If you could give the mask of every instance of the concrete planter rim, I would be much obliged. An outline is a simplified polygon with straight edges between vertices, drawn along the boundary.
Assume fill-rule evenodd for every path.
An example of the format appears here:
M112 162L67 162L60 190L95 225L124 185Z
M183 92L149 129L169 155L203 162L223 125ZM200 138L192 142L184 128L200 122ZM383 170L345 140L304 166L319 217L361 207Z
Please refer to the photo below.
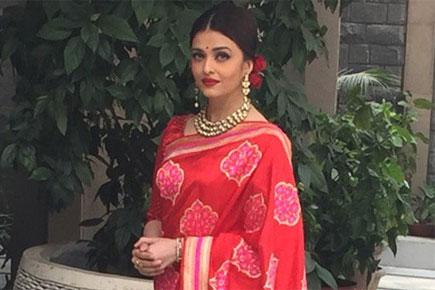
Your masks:
M143 279L99 272L87 270L64 265L50 261L51 256L56 252L62 251L62 248L67 244L46 244L38 246L32 247L28 249L23 253L14 287L14 290L31 289L71 289L94 290L108 290L112 289L133 290L149 290L153 289L153 281L148 279ZM46 285L39 288L32 288L33 286L25 286L26 283L38 283ZM34 280L37 282L30 282Z

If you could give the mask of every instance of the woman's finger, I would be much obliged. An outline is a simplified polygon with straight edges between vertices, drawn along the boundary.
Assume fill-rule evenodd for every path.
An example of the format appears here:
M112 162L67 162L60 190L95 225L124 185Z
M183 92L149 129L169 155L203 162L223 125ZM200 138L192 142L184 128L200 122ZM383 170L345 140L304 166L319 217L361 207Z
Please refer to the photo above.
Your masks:
M156 242L160 240L160 238L143 237L141 237L134 245L135 248L139 247L141 243L151 244Z
M135 248L139 247L140 245L144 243L148 244L157 242L160 238L143 237L143 235L134 245Z
M147 243L143 243L139 245L138 248L140 251L145 251L149 249L149 245Z
M134 249L132 253L132 257L134 257L138 259L149 260L153 260L155 259L153 254L149 252L146 251L144 252L137 249Z
M160 260L144 260L136 258L132 258L131 260L134 265L141 268L151 268L153 269L158 268L162 266L162 261Z

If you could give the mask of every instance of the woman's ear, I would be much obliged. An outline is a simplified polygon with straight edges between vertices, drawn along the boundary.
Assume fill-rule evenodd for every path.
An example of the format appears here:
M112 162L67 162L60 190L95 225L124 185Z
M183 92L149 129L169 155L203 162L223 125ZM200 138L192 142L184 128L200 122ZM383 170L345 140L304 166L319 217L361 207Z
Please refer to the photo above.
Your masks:
M250 72L252 72L254 64L253 60L251 59L249 59L244 61L244 75L246 74L250 74Z

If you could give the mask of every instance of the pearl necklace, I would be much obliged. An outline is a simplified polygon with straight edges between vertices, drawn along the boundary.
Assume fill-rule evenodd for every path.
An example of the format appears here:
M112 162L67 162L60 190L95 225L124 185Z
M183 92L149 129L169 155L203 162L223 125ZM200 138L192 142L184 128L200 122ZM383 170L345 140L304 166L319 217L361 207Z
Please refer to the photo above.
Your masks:
M251 107L251 100L246 96L244 96L244 103L240 108L224 119L214 122L209 121L206 116L206 109L201 110L197 115L194 120L194 125L197 132L201 135L208 137L216 136L221 134L229 130L234 127L241 122L246 118Z

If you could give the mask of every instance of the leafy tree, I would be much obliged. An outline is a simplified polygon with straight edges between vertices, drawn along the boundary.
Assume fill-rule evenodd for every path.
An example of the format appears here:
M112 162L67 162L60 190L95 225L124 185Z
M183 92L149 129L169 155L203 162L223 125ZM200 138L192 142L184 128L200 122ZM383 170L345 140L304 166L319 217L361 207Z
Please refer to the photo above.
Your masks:
M95 196L107 207L107 213L102 217L84 221L83 225L105 224L91 242L90 262L101 270L127 273L130 267L129 254L132 243L140 235L151 181L155 153L160 133L172 115L193 111L193 82L187 65L190 57L188 34L193 21L200 13L220 1L128 1L71 0L67 1L26 1L5 9L0 34L1 60L11 59L18 76L15 100L16 106L10 117L7 141L1 151L1 166L25 169L31 179L40 181L52 210L61 210L70 204L77 194L83 192L83 185L92 182L91 162L100 162L105 165L108 181L101 186ZM351 123L348 115L341 115L338 120L322 119L304 97L302 86L289 81L283 70L290 63L300 71L304 71L305 65L325 52L324 35L328 28L319 24L312 1L302 0L276 1L245 0L236 2L252 9L259 23L261 40L260 51L268 61L264 86L252 94L254 101L270 120L279 124L293 141L295 167L303 202L308 252L313 253L319 249L319 236L326 228L324 211L319 210L319 197L335 190L328 175L330 164L321 157L325 148L331 149L334 133L350 142L351 129L361 133L359 126L368 114L380 122L388 122L387 117L394 113L389 105L357 105L359 122ZM390 139L392 148L412 140L397 124ZM381 172L396 175L389 183L402 176L395 163L390 161ZM317 275L333 284L318 263L311 263ZM335 11L338 0L321 0L327 10ZM357 144L339 143L345 149ZM364 154L368 152L353 151L346 154ZM337 129L334 121L345 127ZM352 164L356 164L355 156L340 155L354 158ZM318 136L319 128L326 130ZM311 146L314 140L319 146Z

